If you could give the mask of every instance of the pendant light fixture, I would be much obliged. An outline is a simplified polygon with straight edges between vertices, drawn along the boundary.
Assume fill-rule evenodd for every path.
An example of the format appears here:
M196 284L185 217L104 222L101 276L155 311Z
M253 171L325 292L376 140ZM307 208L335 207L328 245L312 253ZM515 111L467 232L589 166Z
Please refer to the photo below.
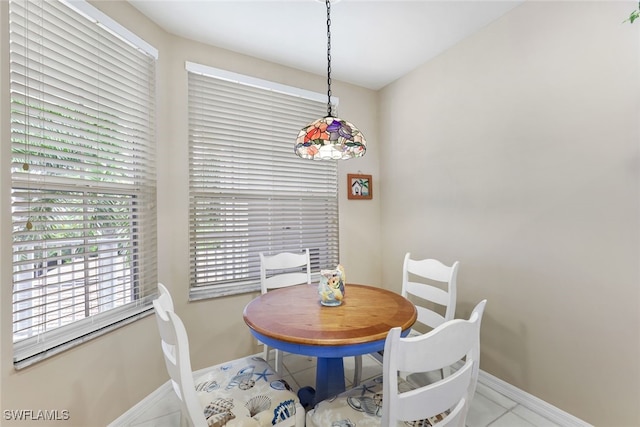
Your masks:
M331 35L330 28L331 22L330 18L331 0L325 0L327 13L327 83L328 87L327 94L327 116L314 121L301 129L296 140L294 151L300 157L305 159L322 160L326 159L341 160L364 156L366 150L366 142L363 134L352 124L342 119L333 116L331 100Z

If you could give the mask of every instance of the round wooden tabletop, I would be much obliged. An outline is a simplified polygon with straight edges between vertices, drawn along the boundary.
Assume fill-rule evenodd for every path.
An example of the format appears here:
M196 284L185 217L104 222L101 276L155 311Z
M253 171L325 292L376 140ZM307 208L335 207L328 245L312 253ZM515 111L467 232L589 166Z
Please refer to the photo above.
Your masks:
M295 344L319 346L337 346L362 344L385 339L390 329L399 326L404 331L413 325L417 317L417 312L413 303L396 293L377 287L353 284L346 284L345 289L345 298L340 306L332 307L320 305L316 285L299 285L273 290L254 299L244 309L243 317L249 327L260 334L277 340Z

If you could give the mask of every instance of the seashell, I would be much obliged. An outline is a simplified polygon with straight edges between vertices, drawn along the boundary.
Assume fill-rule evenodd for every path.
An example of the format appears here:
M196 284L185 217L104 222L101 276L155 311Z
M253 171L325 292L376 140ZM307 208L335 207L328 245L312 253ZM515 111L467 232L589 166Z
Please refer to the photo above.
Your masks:
M233 400L228 398L227 399L221 398L217 398L209 403L205 409L205 416L209 417L214 414L228 412L234 407Z
M259 395L251 398L250 400L246 402L245 406L248 410L251 417L252 417L261 412L270 408L271 404L271 399L268 397L263 395Z
M212 381L207 381L200 383L196 386L196 391L199 391L210 392L219 388L219 387L218 383L214 380L210 380Z
M247 390L255 386L255 381L252 379L246 379L239 382L241 383L238 384L238 388L242 390Z
M226 391L234 387L239 385L243 381L252 379L253 373L256 366L250 365L240 370L234 377L232 377L229 383L226 387Z
M252 361L260 363L267 363L263 357L259 356L252 356L251 359Z
M274 417L272 421L272 426L279 422L288 418L295 416L296 412L296 408L294 400L290 399L292 400L287 400L280 403L274 410Z
M237 375L239 376L242 375L242 376L247 375L253 375L254 369L255 371L255 367L254 365L250 365L240 370Z
M231 412L227 412L222 414L216 414L206 419L207 425L209 427L222 427L226 426L229 421L235 419L235 415Z
M382 407L383 394L381 393L376 393L375 395L374 393L373 400L374 404L379 407Z
M352 397L350 396L347 398L347 402L352 409L359 411L363 411L360 399L356 397Z
M235 415L230 411L234 406L232 399L218 398L208 404L204 410L204 414L209 427L221 427L227 424L228 421L234 419Z
M375 401L370 397L362 396L364 397L348 397L347 402L353 409L367 414L373 416L378 416L379 411L382 407L377 405Z
M275 380L270 383L270 387L276 390L286 390L293 391L292 387L283 379L279 379L281 380Z

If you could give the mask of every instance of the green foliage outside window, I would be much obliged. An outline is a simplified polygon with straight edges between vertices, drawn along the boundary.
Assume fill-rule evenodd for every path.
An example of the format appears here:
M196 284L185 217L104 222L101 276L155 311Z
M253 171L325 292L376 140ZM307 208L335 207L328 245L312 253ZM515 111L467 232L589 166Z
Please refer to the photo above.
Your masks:
M637 19L640 17L640 2L638 8L639 9L633 10L629 17L629 18L622 22L628 22L632 23Z

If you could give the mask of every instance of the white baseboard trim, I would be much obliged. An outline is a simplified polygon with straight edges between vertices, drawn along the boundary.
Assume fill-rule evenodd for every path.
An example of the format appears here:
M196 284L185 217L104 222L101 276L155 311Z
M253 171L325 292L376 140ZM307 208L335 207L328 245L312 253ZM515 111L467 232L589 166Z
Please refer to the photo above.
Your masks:
M478 377L478 382L490 388L516 402L548 419L556 424L565 427L593 427L592 425L544 401L480 369Z
M169 380L168 380L128 410L110 423L109 423L107 427L120 427L129 426L142 414L149 410L154 405L167 395L169 392L173 393L172 387Z

